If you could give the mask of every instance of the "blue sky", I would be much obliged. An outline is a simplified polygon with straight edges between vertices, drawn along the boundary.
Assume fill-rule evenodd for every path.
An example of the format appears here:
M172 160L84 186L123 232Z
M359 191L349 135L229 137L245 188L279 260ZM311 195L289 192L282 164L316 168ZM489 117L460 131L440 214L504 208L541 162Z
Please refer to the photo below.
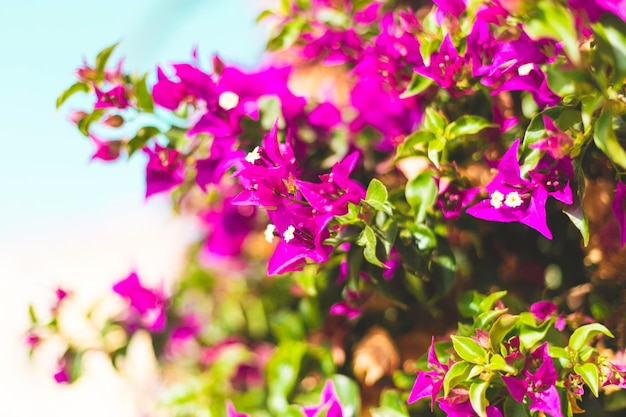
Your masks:
M142 158L108 164L88 162L92 145L66 121L67 106L56 112L54 105L56 96L74 82L73 73L85 57L92 62L98 51L115 42L122 41L113 59L125 56L125 69L135 71L154 71L155 65L188 59L194 46L198 46L201 57L206 63L212 53L217 52L228 62L250 67L258 60L264 41L263 31L253 23L261 7L252 0L109 0L105 2L66 0L55 2L47 0L4 3L0 19L0 137L2 146L0 156L0 242L44 231L52 224L57 227L72 223L74 219L100 215L108 210L121 210L143 204L144 183Z

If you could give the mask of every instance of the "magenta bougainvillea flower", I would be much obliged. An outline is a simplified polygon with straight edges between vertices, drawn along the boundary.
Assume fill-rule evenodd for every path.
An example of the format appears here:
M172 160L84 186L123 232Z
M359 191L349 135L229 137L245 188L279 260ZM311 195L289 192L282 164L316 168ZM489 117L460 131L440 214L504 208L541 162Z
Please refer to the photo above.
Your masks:
M472 203L478 195L481 189L477 187L463 189L458 186L456 182L434 178L439 188L438 194L437 205L441 210L445 219L456 219L461 215L462 211Z
M523 377L506 376L502 376L503 381L507 387L513 399L520 403L525 403L525 396L530 402L529 407L530 411L541 411L553 417L563 417L561 409L560 399L555 385L558 377L552 359L548 353L548 344L546 341L531 353L527 362L527 368L532 368L524 371ZM530 372L534 369L534 373Z
M620 230L620 243L622 247L626 244L626 183L618 182L616 186L616 190L612 204L612 210L614 215L618 222Z
M308 122L314 127L327 131L342 122L342 118L340 110L333 104L329 102L321 102L308 113Z
M361 74L361 78L351 91L350 100L352 105L358 113L349 126L352 132L359 132L369 125L383 134L383 140L376 146L382 150L391 151L410 133L417 129L423 118L423 109L417 97L400 98L401 91L393 90L387 87L383 77L377 74L372 74L364 78Z
M129 107L129 103L124 85L117 85L106 91L103 91L96 87L94 87L97 99L96 103L94 105L94 109L102 109L111 108L124 109Z
M457 18L465 11L466 7L465 0L433 0L433 3L438 7L438 11L442 12L447 15L450 15Z
M227 412L227 417L250 417L250 415L246 413L238 413L232 403L232 401L228 400L226 404Z
M96 149L95 150L91 157L92 160L97 159L109 162L118 159L120 155L122 148L122 141L118 140L111 140L109 141L100 139L92 134L90 134L90 138Z
M531 180L522 178L520 174L520 167L517 157L520 141L516 140L511 147L503 156L498 165L498 173L486 187L489 194L488 198L467 209L468 214L481 219L500 222L519 222L535 229L547 238L551 239L552 235L547 225L545 207L548 196L550 195L568 204L572 203L572 194L569 185L569 180L573 174L570 161L564 159L559 161L554 165L548 162L540 163L534 172L529 173Z
M209 184L220 184L226 172L234 166L236 162L245 157L244 151L234 149L235 144L234 141L222 140L216 140L211 143L209 158L198 159L195 164L196 170L196 184L205 192Z
M274 275L286 272L301 270L305 264L307 258L317 263L322 263L327 261L334 247L323 243L330 235L328 229L329 222L333 219L334 215L330 214L317 214L309 207L297 204L283 206L274 210L268 210L268 215L280 239L268 263L268 275Z
M217 87L211 76L198 68L190 64L174 64L172 67L176 76L179 81L172 81L165 73L161 67L157 68L157 81L154 85L152 91L155 104L170 110L175 110L184 102L191 103L197 107L206 106L210 104L217 104Z
M232 204L232 197L228 197L224 199L221 207L216 207L209 210L199 213L199 217L207 228L207 237L204 244L203 251L205 251L207 256L202 256L207 264L213 261L217 258L231 258L240 255L244 241L254 227L254 222L257 212L256 207L250 206L241 206ZM228 196L229 192L232 196L232 191L224 189L222 191Z
M146 288L142 286L136 273L132 272L124 279L113 285L113 291L128 301L129 307L123 320L131 332L140 327L152 332L160 332L164 330L166 323L165 308L166 298L162 292Z
M183 352L187 347L200 332L202 328L202 323L199 317L192 313L190 313L183 316L176 324L169 335L165 349L167 354L172 357L176 356Z
M489 193L489 198L480 202L472 207L468 208L467 213L475 217L490 221L507 222L519 222L527 225L537 230L545 236L551 239L551 233L547 226L545 207L548 195L547 191L528 180L521 178L519 164L517 158L517 152L519 145L518 139L504 155L498 165L498 173L486 188Z
M351 319L359 316L363 309L363 305L369 299L371 294L364 292L355 291L346 289L345 294L345 300L332 305L329 311L331 315L345 316L349 319ZM368 278L365 274L362 278Z
M529 145L530 148L540 150L545 152L556 160L561 159L567 156L573 145L573 139L566 133L562 131L557 127L552 119L544 115L542 116L547 136L544 140Z
M349 178L359 159L360 155L358 151L348 155L340 162L333 166L331 173L319 176L321 183L314 183L300 180L296 180L295 183L299 190L313 208L321 213L327 213L335 215L342 215L346 213L348 203L359 204L360 200L365 197L365 189L360 183Z
M447 33L440 46L439 51L432 54L428 66L417 67L413 70L421 75L433 79L440 87L448 89L455 87L457 83L457 79L462 72L466 63L464 58L459 56L457 50Z
M428 355L428 367L431 371L424 371L418 372L416 380L409 395L408 402L409 404L425 397L431 397L431 411L434 411L434 407L435 401L443 385L445 375L452 364L444 364L440 362L435 351L435 345L434 338L432 338L431 344Z
M278 143L278 128L276 122L269 133L265 136L261 146L255 148L244 157L239 163L240 167L235 174L245 189L233 199L233 204L244 205L253 205L265 207L276 207L298 199L296 192L295 179L299 176L291 142L291 138L288 134L285 143Z
M167 191L182 183L184 179L184 169L181 155L177 150L165 147L155 143L153 149L146 147L143 150L149 158L146 168L146 198L158 193Z
M575 9L584 10L587 14L591 22L596 22L604 13L609 12L613 13L621 18L621 19L626 21L626 0L569 0L570 5Z
M310 33L303 34L302 37L306 44L301 51L302 57L307 60L314 60L321 59L324 64L329 65L337 65L357 61L361 54L363 48L361 39L356 33L354 29L338 30L327 28L323 25L315 25L314 30L321 33L321 35Z
M535 63L521 66L517 69L517 73L502 83L490 93L493 95L506 91L528 91L532 96L535 102L539 107L553 106L558 104L562 99L549 88L545 74Z
M535 303L530 306L530 312L539 320L545 320L550 318L556 316L558 312L557 307L553 302L549 301L541 301ZM558 316L556 321L554 325L559 331L563 331L566 326L566 322L562 316Z
M54 380L59 384L67 384L71 382L71 377L69 368L67 366L65 358L58 359L56 370L53 376Z
M333 382L329 379L325 383L321 393L320 403L318 405L301 407L305 417L320 417L324 416L329 417L343 417L343 411Z
M574 176L574 172L571 159L566 157L556 160L545 154L535 168L529 172L529 175L534 182L543 187L548 191L548 195L565 204L572 204L573 200L573 196L570 183Z

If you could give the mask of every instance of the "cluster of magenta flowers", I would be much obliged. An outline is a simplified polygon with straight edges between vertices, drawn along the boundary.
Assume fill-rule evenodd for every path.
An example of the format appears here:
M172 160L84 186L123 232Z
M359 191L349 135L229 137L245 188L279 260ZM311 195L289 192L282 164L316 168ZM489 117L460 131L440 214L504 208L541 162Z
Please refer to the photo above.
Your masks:
M499 300L491 311L485 311L476 318L474 334L469 336L452 335L452 343L432 340L424 370L418 372L408 399L409 403L425 398L431 398L431 411L437 406L449 416L480 416L497 417L517 412L523 404L531 412L540 412L552 417L560 417L571 414L571 410L580 410L577 403L585 392L585 387L597 397L599 388L613 386L622 389L626 375L624 367L607 361L593 349L583 348L584 343L599 333L612 336L608 329L598 324L583 325L573 333L566 347L543 342L519 329L530 328L545 333L553 327L562 332L567 324L565 319L558 315L555 303L545 301L532 304L529 313L510 315ZM562 404L560 392L568 401Z
M144 286L134 272L112 286L126 308L106 324L130 339L142 331L151 334L155 352L165 366L190 353L194 379L203 389L190 389L171 405L186 416L189 398L209 408L211 415L247 416L262 408L260 415L321 416L356 416L360 395L382 394L373 416L405 416L440 411L456 417L526 415L572 416L590 396L626 387L624 366L603 356L601 338L619 326L620 294L604 306L592 293L582 282L610 281L599 260L622 257L626 239L626 151L624 142L626 1L539 0L445 0L396 2L379 0L288 0L260 16L274 25L263 66L245 70L213 56L207 65L196 50L188 62L159 65L153 73L142 76L125 72L122 61L109 65L115 44L77 70L77 82L58 98L59 107L75 93L87 93L93 104L71 113L70 119L95 147L92 159L107 162L134 157L145 159L145 198L171 197L175 209L196 215L203 229L202 243L193 247L180 286L170 292ZM74 381L81 350L71 345L58 363L57 381ZM424 334L453 334L416 353L386 339L419 340ZM541 298L553 297L572 312L568 313L549 300L531 304L530 311L513 314L500 301L506 290L511 289L512 312ZM360 377L356 363L369 363L377 376ZM27 342L36 348L42 337L36 325ZM467 286L495 291L489 297L466 291ZM108 350L112 358L124 354L125 342ZM473 294L470 307L449 302ZM461 315L474 322L450 329ZM622 333L611 349L624 350Z

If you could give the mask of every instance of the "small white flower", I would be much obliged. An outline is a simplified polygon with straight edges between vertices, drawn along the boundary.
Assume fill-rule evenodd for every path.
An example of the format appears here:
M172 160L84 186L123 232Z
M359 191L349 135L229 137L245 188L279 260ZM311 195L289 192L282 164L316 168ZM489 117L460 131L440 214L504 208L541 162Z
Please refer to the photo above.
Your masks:
M493 207L497 209L501 208L503 204L504 196L501 192L496 190L491 195L490 203Z
M256 146L253 150L246 155L245 160L253 165L257 160L261 159L260 150L259 146Z
M295 237L294 232L295 232L295 228L293 225L289 225L287 229L283 234L283 238L286 243L288 243Z
M264 232L264 235L265 239L268 243L272 243L274 237L274 233L276 229L275 225L270 223L271 224L268 224Z
M239 96L235 93L230 91L226 91L221 93L218 99L218 103L221 108L228 111L236 107L239 103Z
M514 191L509 193L508 193L504 202L504 203L507 207L514 208L518 207L523 204L523 201L521 197L518 192Z

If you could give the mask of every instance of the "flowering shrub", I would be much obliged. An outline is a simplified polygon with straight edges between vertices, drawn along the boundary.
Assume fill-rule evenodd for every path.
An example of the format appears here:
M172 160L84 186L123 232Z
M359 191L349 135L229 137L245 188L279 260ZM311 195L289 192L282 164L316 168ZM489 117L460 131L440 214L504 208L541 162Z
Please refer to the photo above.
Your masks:
M146 198L167 192L176 209L197 214L206 229L205 238L195 246L175 288L146 289L134 272L111 289L127 304L126 310L106 320L93 347L68 341L55 378L59 383L73 382L79 375L82 353L94 349L106 352L117 367L135 333L149 332L165 379L162 407L175 416L207 415L214 416L414 416L431 414L458 416L570 416L588 409L596 416L626 409L625 315L626 173L624 81L626 77L626 2L545 0L534 2L495 0L404 1L291 0L260 16L274 27L264 66L246 71L214 57L208 69L195 51L189 62L159 66L154 74L138 76L108 62L115 45L100 52L93 65L86 63L77 71L78 81L57 99L58 108L77 92L93 96L92 107L72 111L70 118L95 147L92 158L106 162L144 154L146 162ZM47 325L34 315L27 343L34 349L47 338L63 338L56 315L67 297L63 291Z

